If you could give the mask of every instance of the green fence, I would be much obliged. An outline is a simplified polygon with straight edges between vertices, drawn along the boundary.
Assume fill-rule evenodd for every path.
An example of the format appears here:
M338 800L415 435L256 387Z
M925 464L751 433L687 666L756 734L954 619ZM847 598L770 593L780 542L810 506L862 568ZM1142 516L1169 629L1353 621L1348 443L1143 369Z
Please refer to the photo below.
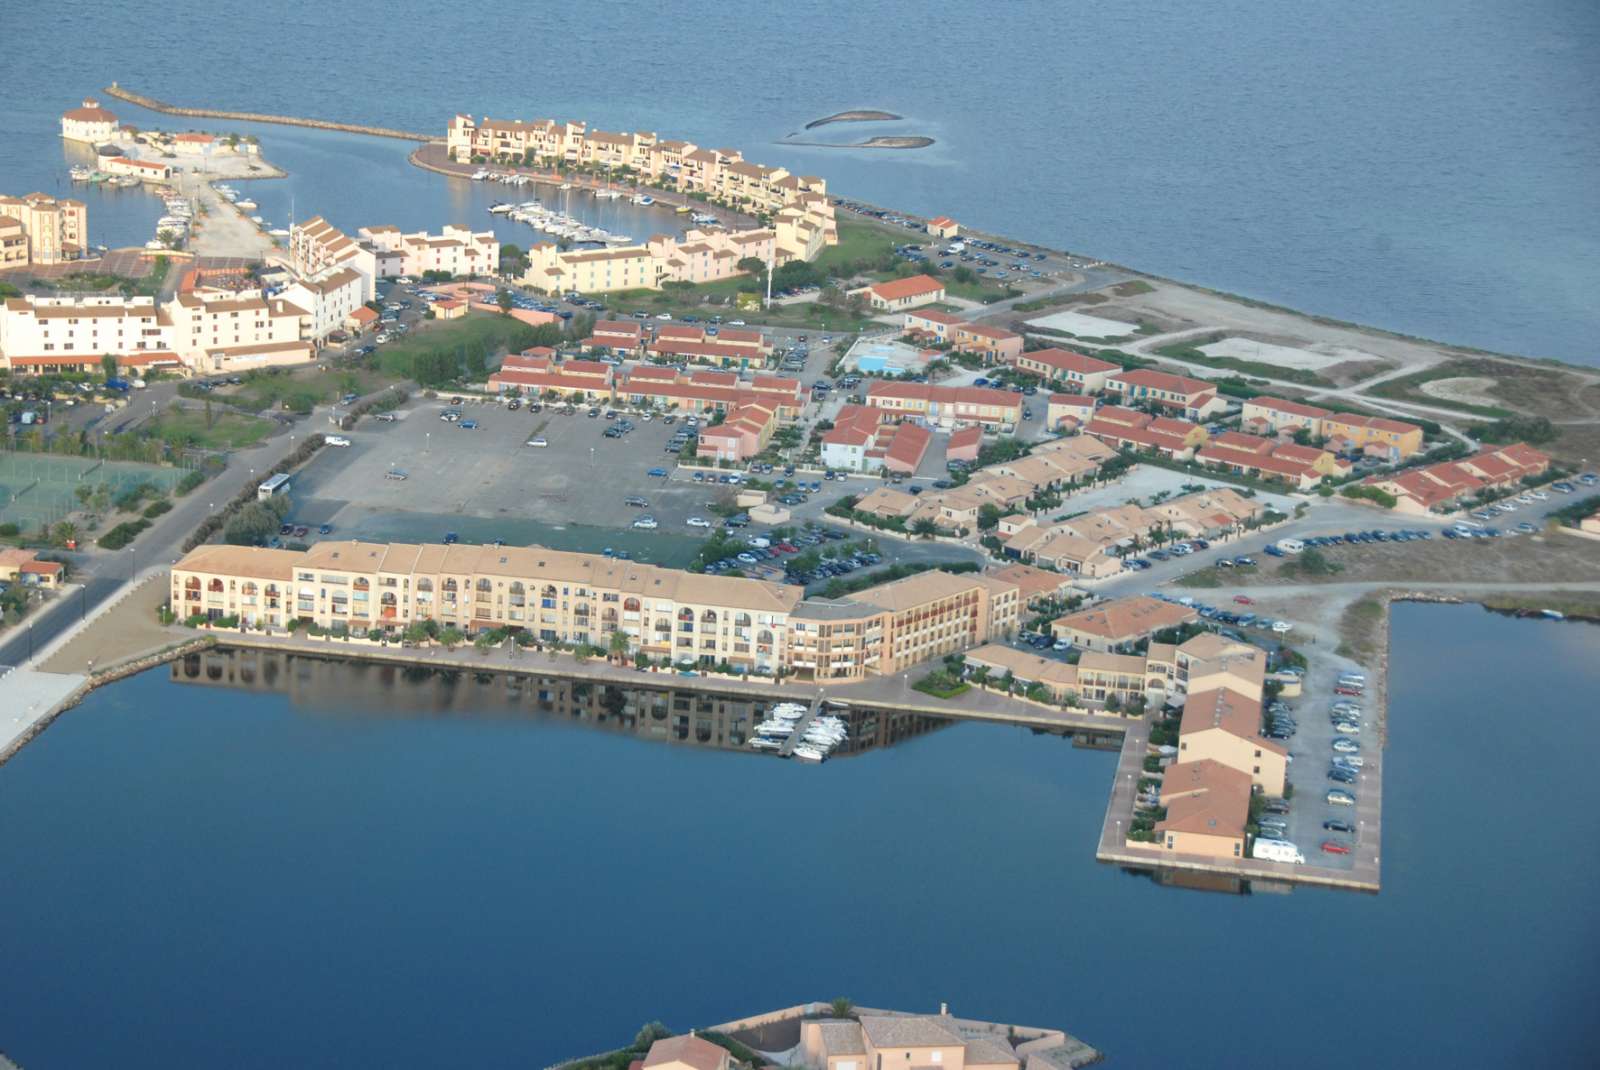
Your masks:
M112 499L142 483L151 483L164 492L169 490L187 474L185 468L18 451L0 451L0 523L15 523L25 531L35 530L42 525L55 523L74 510L83 508L79 487L87 487L86 495Z

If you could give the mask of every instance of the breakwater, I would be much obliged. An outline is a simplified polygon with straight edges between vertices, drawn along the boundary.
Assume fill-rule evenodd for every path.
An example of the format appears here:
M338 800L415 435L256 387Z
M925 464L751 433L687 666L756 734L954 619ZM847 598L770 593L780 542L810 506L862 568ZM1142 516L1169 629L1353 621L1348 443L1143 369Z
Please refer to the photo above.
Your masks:
M103 90L108 95L156 112L188 117L257 122L296 126L424 142L434 140L430 135L392 128L319 119L217 109L177 106L124 88L115 83Z

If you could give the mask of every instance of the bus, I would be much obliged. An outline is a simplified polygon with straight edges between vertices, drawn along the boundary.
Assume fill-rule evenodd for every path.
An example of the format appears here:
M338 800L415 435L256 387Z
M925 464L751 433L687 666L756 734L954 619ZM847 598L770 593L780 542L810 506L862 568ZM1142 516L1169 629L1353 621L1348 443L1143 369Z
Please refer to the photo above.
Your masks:
M286 473L279 473L272 476L258 486L258 500L265 500L280 494L287 493L290 488L290 476Z

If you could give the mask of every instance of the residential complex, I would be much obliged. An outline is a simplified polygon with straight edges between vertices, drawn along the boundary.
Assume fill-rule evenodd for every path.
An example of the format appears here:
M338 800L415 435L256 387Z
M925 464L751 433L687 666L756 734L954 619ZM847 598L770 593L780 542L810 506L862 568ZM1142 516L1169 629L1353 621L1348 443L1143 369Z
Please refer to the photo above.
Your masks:
M1256 477L1280 480L1299 490L1309 490L1326 478L1345 478L1352 472L1350 463L1329 450L1239 432L1225 431L1213 437L1196 452L1196 459L1207 466Z
M1500 447L1489 447L1465 458L1368 478L1363 482L1395 496L1397 511L1420 515L1435 511L1446 512L1458 507L1469 498L1487 492L1516 487L1524 479L1541 475L1550 469L1550 457L1523 442Z
M1159 416L1122 406L1108 405L1097 408L1082 429L1083 433L1114 448L1153 453L1175 460L1189 460L1197 448L1206 442L1209 434L1202 425L1179 417Z
M1214 759L1186 759L1165 769L1160 795L1167 816L1155 826L1158 844L1166 851L1219 858L1243 858L1252 787L1250 776Z
M821 460L826 468L858 472L885 471L910 475L917 471L932 440L931 432L913 422L888 423L885 410L870 406L846 405L835 418L833 427L822 435Z
M1160 631L1195 622L1199 619L1195 611L1183 605L1142 595L1115 600L1062 617L1052 622L1051 631L1055 639L1064 639L1085 650L1114 652L1126 650Z
M941 386L924 383L902 383L877 381L872 383L868 391L867 405L885 410L892 418L916 420L926 426L948 430L977 425L994 432L1010 432L1021 421L1022 397L1009 391L990 388Z
M703 575L590 554L532 548L330 541L299 551L223 546L198 547L172 568L171 604L180 617L236 617L252 627L286 628L293 620L362 629L431 621L471 632L504 627L526 630L542 641L608 645L616 633L627 635L630 649L660 658L839 679L899 671L912 664L1011 634L1017 628L1021 604L1018 585L994 577L932 571L873 587L841 600L803 600L800 588L752 579Z
M493 231L473 232L469 227L451 224L443 227L441 234L433 235L423 232L403 233L397 226L385 225L359 228L357 234L376 251L383 263L377 277L420 276L429 272L446 272L454 276L491 276L498 273L500 244Z
M51 264L80 258L87 244L87 209L84 202L72 199L60 199L38 192L19 197L0 195L0 269Z
M1069 387L1075 394L1097 394L1106 389L1108 379L1120 370L1120 366L1094 357L1058 348L1048 348L1019 353L1013 362L1018 369L1040 376L1050 382L1059 382Z
M183 291L161 306L148 297L43 297L30 295L7 299L0 311L0 365L12 371L98 370L103 355L113 355L129 367L178 366L205 373L301 362L311 358L310 313L283 297L268 297L259 289L241 291L199 288Z
M1106 390L1120 395L1125 403L1143 402L1174 410L1189 420L1202 420L1221 413L1226 409L1226 403L1218 396L1215 386L1208 382L1148 369L1136 369L1129 371L1120 371L1107 377Z
M1389 418L1339 413L1333 413L1321 419L1323 439L1340 452L1361 452L1393 462L1407 459L1422 449L1424 433L1420 426Z

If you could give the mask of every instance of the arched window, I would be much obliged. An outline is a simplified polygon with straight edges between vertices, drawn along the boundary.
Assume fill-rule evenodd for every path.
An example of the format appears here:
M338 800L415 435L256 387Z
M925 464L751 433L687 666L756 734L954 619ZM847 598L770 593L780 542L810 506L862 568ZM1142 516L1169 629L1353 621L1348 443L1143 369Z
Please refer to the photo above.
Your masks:
M693 622L694 618L694 612L691 608L685 607L678 611L677 617L679 621Z
M525 586L518 581L513 581L509 587L509 593L513 595L525 595Z
M352 586L354 591L362 592L366 592L370 590L370 581L364 577L358 577L354 579Z
M557 595L557 588L553 585L546 585L541 593L541 597L546 598L555 598Z
M208 592L216 593L220 593L225 590L224 585L222 580L218 578L213 578L207 586Z
M418 593L426 592L431 593L433 590L433 584L431 580L426 578L422 578L417 581L416 589Z
M630 597L623 602L623 608L625 612L638 612L641 607L640 601L636 598Z
M707 609L701 614L701 622L704 624L715 624L719 618L715 610Z
M736 616L735 622L735 626L749 628L753 623L753 618L747 613L741 613Z
M202 588L202 581L197 577L189 577L185 582L185 590L198 591Z
M259 589L257 584L251 581L245 581L241 587L241 594L246 595L255 595L259 593Z
M380 601L381 605L388 607L394 607L397 603L397 596L392 592L385 592L381 594Z
M458 590L458 586L457 581L453 578L447 578L443 584L442 590L444 593L455 594Z
M772 644L774 640L773 632L764 629L758 633L757 641L762 644Z
M486 578L480 578L476 584L477 591L485 593L491 592L493 586L490 580Z

